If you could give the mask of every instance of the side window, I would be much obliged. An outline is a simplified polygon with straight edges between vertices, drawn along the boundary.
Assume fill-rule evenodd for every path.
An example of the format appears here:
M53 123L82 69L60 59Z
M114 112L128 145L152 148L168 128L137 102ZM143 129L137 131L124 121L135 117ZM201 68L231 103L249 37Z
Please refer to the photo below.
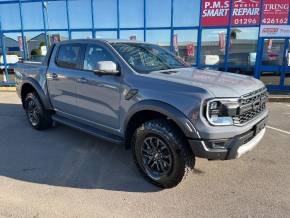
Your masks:
M81 45L77 44L64 44L66 45L61 45L59 49L56 61L56 64L61 67L67 68L71 68L75 69L79 68L79 59L81 56Z
M87 70L92 70L96 69L97 63L97 62L102 61L113 61L114 63L114 59L110 53L102 47L97 45L88 45L86 49L84 61L84 69Z

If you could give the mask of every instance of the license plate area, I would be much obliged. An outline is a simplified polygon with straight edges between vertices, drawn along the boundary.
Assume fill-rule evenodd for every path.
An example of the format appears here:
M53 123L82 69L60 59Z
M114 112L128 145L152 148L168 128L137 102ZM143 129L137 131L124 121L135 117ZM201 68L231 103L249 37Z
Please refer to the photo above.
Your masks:
M266 119L264 119L258 123L255 127L254 129L255 131L255 135L257 135L260 131L264 129L266 125Z

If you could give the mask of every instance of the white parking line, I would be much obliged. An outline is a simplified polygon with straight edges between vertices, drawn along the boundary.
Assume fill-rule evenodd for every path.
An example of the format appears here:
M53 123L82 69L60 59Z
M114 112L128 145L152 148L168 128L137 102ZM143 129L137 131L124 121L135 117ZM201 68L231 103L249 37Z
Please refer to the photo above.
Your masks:
M290 132L276 128L271 126L267 126L267 128L275 130L286 134L290 135Z

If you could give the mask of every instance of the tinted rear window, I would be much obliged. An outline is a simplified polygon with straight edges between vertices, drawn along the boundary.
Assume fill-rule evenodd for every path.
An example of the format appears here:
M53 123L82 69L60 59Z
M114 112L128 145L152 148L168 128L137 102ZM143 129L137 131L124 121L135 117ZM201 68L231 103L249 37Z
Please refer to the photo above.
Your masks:
M59 49L56 61L56 64L61 67L70 68L79 68L79 66L81 54L80 55L81 49L81 45L79 44L64 44L66 45L61 45Z

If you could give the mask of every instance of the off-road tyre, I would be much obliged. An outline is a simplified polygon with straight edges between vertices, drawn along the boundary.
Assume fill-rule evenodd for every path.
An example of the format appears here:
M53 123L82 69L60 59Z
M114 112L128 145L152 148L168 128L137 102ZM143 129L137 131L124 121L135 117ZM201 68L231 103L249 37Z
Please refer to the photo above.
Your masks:
M138 128L136 130L132 138L131 147L135 163L146 180L162 188L172 188L179 184L185 176L189 169L187 162L190 162L190 168L194 168L195 159L189 150L183 135L180 132L171 122L165 119L158 119L149 121L143 124ZM154 167L158 172L156 163L159 163L159 170L162 163L159 157L163 157L164 164L162 165L165 169L162 174L154 173ZM159 149L159 153L152 152L157 149L149 149L155 146L147 146L150 144L158 144L163 146L163 149ZM152 160L156 161L152 170ZM171 158L167 157L171 155Z
M44 130L52 127L53 122L51 116L50 112L46 110L45 109L38 96L36 92L30 92L25 96L24 105L24 106L28 120L30 124L34 129L39 130Z

